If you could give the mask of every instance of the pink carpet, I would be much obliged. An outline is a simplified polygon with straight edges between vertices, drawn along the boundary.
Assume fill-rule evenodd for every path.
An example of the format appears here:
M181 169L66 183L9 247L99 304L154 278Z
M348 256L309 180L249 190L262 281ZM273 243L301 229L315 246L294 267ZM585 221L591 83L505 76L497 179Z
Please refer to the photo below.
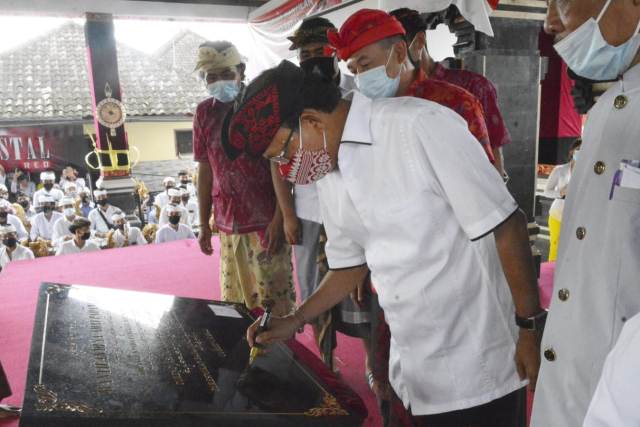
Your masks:
M211 258L201 254L196 241L181 241L159 245L126 248L71 256L42 258L36 260L11 263L0 275L0 359L6 372L14 394L3 402L20 406L23 398L30 343L34 319L36 298L40 283L45 281L72 284L80 284L170 294L186 297L209 299L218 299L220 294L218 281L219 261L217 256L219 243L216 237L214 241L215 254ZM364 377L364 352L360 340L339 335L336 355L338 368L345 383L361 396L370 414L363 426L372 427L382 425L373 394L369 390ZM542 269L540 288L543 301L548 304L552 289L553 265L545 264ZM298 340L317 353L309 327L304 334L298 335ZM0 427L17 427L17 420L0 420Z

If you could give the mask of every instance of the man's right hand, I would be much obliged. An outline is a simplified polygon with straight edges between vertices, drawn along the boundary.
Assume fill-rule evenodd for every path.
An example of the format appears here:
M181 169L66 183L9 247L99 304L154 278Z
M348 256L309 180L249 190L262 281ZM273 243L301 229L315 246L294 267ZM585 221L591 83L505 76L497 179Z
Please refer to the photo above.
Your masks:
M286 216L283 221L285 237L288 244L293 245L300 244L301 234L300 222L297 216Z
M252 347L256 344L263 345L268 345L276 342L288 340L294 336L300 325L300 321L292 315L284 317L278 317L272 316L268 324L266 331L257 336L256 334L261 318L258 318L247 330L246 336L250 347Z
M203 254L208 255L213 255L213 249L211 243L211 238L212 236L211 231L207 224L200 227L198 238L198 242L201 250Z

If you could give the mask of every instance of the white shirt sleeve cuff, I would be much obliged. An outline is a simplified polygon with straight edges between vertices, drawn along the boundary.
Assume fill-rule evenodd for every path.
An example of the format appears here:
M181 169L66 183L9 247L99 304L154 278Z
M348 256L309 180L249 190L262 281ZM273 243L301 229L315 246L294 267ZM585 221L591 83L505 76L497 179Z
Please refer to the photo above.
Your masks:
M480 221L466 228L466 232L471 241L476 240L484 236L492 231L499 225L511 216L518 208L517 203L511 197L493 211L489 213Z
M330 270L335 270L352 268L366 264L366 259L364 256L342 257L337 259L333 259L328 255L328 261Z

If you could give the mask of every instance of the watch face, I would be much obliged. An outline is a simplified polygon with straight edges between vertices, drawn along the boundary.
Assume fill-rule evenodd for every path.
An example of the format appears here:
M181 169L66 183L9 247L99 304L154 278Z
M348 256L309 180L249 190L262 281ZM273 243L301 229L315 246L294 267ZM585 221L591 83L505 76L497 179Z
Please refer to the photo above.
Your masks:
M120 126L124 123L125 113L121 102L112 98L108 98L101 101L97 106L98 121L104 126L111 128L116 128Z

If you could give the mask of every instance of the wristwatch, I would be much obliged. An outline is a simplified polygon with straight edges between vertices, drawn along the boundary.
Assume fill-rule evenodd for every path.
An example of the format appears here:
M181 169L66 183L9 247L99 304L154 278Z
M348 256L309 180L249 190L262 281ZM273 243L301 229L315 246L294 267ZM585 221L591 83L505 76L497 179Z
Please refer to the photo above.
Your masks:
M543 310L538 314L532 317L526 318L521 317L516 314L515 317L515 321L517 326L525 330L542 332L544 329L548 313L548 310Z

